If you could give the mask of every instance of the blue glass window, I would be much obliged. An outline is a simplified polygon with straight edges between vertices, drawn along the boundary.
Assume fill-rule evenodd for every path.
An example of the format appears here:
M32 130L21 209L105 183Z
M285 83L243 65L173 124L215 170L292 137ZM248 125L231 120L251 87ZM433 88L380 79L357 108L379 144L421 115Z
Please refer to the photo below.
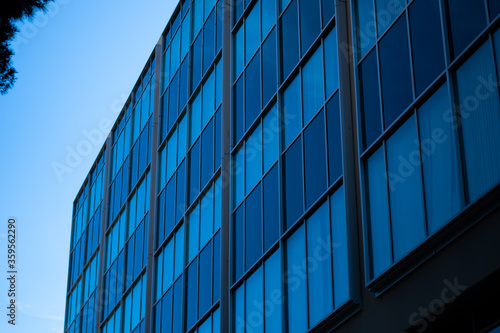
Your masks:
M283 171L285 190L284 188L285 219L286 223L285 224L287 229L296 222L303 212L303 186L302 177L303 173L302 166L302 140L299 138L289 149L285 154L283 158L284 168L284 173Z
M174 77L169 87L169 121L177 118L178 111L179 89L179 81L178 76L179 78L179 72L177 72Z
M301 39L301 46L302 54L303 56L310 47L319 34L321 30L320 7L319 0L306 0L308 1L301 0L300 3L300 17Z
M264 299L267 301L264 305L264 313L266 314L265 323L265 328L266 332L282 332L281 317L281 305L283 301L283 294L281 284L281 265L280 250L278 250L264 263L265 274Z
M213 254L214 252L213 263L213 304L214 304L219 301L220 297L220 261L221 257L220 246L220 232L215 235L213 239L214 244Z
M190 39L190 25L191 27L190 20L190 16L189 14L184 17L182 24L182 31L181 52L181 59L184 59L189 49ZM189 3L189 0L185 2Z
M201 165L201 189L206 185L213 175L214 169L214 141L213 132L214 130L213 125L214 121L212 119L205 129L202 134L202 140L201 144L202 148Z
M186 105L188 97L189 91L189 80L188 73L189 59L187 58L182 62L181 66L180 71L179 70L180 76L179 104L178 115L183 110Z
M265 38L269 31L274 25L276 21L276 2L274 1L269 1L263 0L261 1L262 7L262 22L261 20L262 28L262 38Z
M245 287L243 283L234 293L234 324L233 322L234 328L233 332L244 332L245 326L246 326L245 321Z
M233 228L234 232L233 239L233 246L234 250L233 254L233 265L234 269L233 282L238 280L242 276L244 272L244 259L245 261L244 252L244 205L243 203L233 215Z
M245 194L245 175L244 171L245 165L245 150L243 146L236 154L235 158L233 160L232 172L233 176L234 199L233 204L234 207L238 205L243 199Z
M284 147L286 147L290 144L300 131L302 127L302 119L300 107L301 106L300 97L300 77L301 76L297 75L290 85L285 90L283 98L283 117L282 121L284 124Z
M323 81L324 75L322 61L322 55L321 48L318 48L302 69L302 89L303 97L302 101L303 113L303 118L304 124L307 124L319 110L323 104L324 100L324 88Z
M421 0L413 3L410 8L410 23L412 50L415 80L416 96L420 95L431 82L443 71L445 66L443 45L441 31L441 25L439 3L433 0Z
M332 244L336 244L333 251L333 268L334 290L334 307L338 308L349 299L349 273L348 256L346 215L345 208L344 188L342 185L331 197L331 214Z
M260 183L248 197L246 201L246 206L245 237L246 237L245 241L246 271L262 256L262 229L261 206L261 187Z
M367 213L369 224L369 229L371 253L371 269L373 276L377 276L392 264L390 230L388 204L388 195L387 190L384 151L381 147L367 161L366 167L367 205Z
M281 18L281 50L287 50L287 53L282 53L281 70L281 81L282 83L296 65L299 59L299 48L297 20L297 0L292 0L290 5L283 14Z
M260 268L251 275L246 281L246 319L245 321L248 328L247 330L257 333L263 333L264 331L263 327L264 321L262 312L263 296L263 270L261 266Z
M245 63L248 63L259 46L261 41L260 34L260 7L258 2L252 9L245 22Z
M244 25L242 25L236 33L234 39L235 37L234 62L234 79L236 79L242 71L245 63L244 54Z
M405 8L405 0L376 0L375 3L377 11L377 20L378 36L381 36L391 24Z
M446 2L449 15L449 23L451 35L452 53L453 57L458 56L474 39L484 28L486 25L486 15L484 6L474 2L466 0L447 0Z
M186 280L187 284L186 293L186 328L188 329L192 327L196 322L197 316L197 312L198 280L198 261L196 258L192 263L187 269L187 275Z
M264 225L264 251L266 251L279 239L279 210L280 204L279 197L278 166L274 166L264 179L263 187Z
M421 163L417 142L416 127L416 121L413 115L387 141L388 180L389 188L390 206L394 259L398 260L412 249L425 238L425 224L423 199L420 167Z
M244 130L244 119L243 114L244 116L243 110L244 106L243 97L244 91L243 82L243 78L240 78L236 83L234 87L234 97L233 102L234 100L233 125L233 144L236 144L241 138L243 134Z
M203 63L203 74L207 71L213 60L215 55L215 11L213 11L207 20L204 26L203 33L204 38L203 51L204 56Z
M214 113L215 107L214 102L215 104L215 71L212 72L203 85L202 95L203 95L202 121L202 128L205 127L208 122Z
M489 8L490 20L493 21L500 12L500 2L496 0L488 0Z
M194 0L193 4L194 12L194 22L193 26L194 32L193 36L196 36L201 28L202 27L204 18L203 17L203 0ZM188 2L190 1L185 1Z
M245 72L245 118L246 130L248 130L250 126L255 120L259 114L261 110L260 101L261 100L260 93L261 89L260 82L260 53L258 52L256 56L252 60L248 66Z
M275 163L278 158L279 154L279 141L280 127L276 104L274 105L268 113L263 120L262 140L263 146L263 159L264 173Z
M200 191L200 139L192 147L190 153L190 168L189 181L190 179L189 188L189 204L193 203L195 198L197 197Z
M199 281L199 301L198 305L199 311L199 317L203 316L209 309L212 304L212 288L209 287L212 285L212 243L209 243L203 250L200 255L199 264L200 264L199 273L200 278Z
M202 107L201 102L202 97L201 99L202 94L198 93L196 97L194 99L191 106L190 121L190 139L189 144L192 145L196 140L200 133L201 129L201 111Z
M172 287L163 297L161 303L162 314L161 315L161 331L162 333L167 332L172 332L172 293L173 288Z
M371 48L374 44L376 40L376 29L375 22L373 0L358 0L356 3L356 25L355 29L356 41L356 49L359 53L359 58L363 57Z
M172 238L165 247L163 251L163 277L162 286L163 284L162 290L163 292L170 287L173 282L174 272L174 238Z
M181 274L184 264L184 225L182 225L177 231L175 235L175 249L174 270L174 276L176 277Z
M360 91L360 96L361 118L362 124L363 144L364 148L369 147L381 133L381 119L379 93L379 86L377 64L377 53L373 50L361 64L359 69Z
M214 205L213 186L205 195L200 204L200 248L204 246L213 234L214 209Z
M186 145L187 137L187 117L185 116L179 121L178 130L178 137L177 158L177 163L179 164L185 156L187 147L186 149L187 143Z
M325 128L324 113L320 112L316 117L304 131L304 154L305 170L306 210L324 193L328 186L327 173L325 138Z
M189 262L197 255L199 248L199 206L198 204L190 214L188 218L187 229L188 227L188 252L187 261Z
M339 85L338 64L338 60L336 26L332 30L324 40L324 48L325 70L326 90L326 94L327 98L337 89ZM332 3L333 6L333 0Z
M195 40L193 44L192 51L192 79L191 92L193 92L201 81L202 73L202 52L203 48L202 45L203 39L200 34Z
M322 12L323 28L325 28L328 22L331 20L335 13L335 2L331 0L322 0Z
M329 220L330 222L328 202L325 202L307 221L307 241L308 267L308 288L309 304L308 308L309 312L310 327L312 327L324 318L333 309L332 276L331 256L321 247L331 243ZM322 252L322 256L317 254Z
M176 188L177 193L176 198L176 222L178 222L184 214L185 210L185 164L183 161L178 168L177 173L177 190Z
M264 42L262 46L262 105L265 106L274 95L277 89L277 76L276 53L276 32L274 28L268 38ZM274 3L270 1L269 3Z
M306 251L304 226L302 226L286 241L287 257L287 268L289 273L287 276L287 298L288 314L287 319L288 323L289 333L301 333L306 331L308 326L306 312L307 314L307 286L301 275L298 273L293 273L292 268L294 267L302 272L307 269L303 266L306 258Z
M173 314L172 333L179 333L183 332L182 329L182 324L183 300L182 293L183 285L183 278L179 278L174 285L173 302Z
M245 148L245 171L246 169L245 186L246 190L245 193L249 193L256 184L261 178L262 172L262 136L261 127L259 126L252 134L250 138L246 141Z
M175 218L175 189L176 183L175 178L172 178L170 182L167 185L165 191L165 213L164 234L162 240L173 230L176 221Z
M469 195L470 201L474 201L494 185L500 181L500 124L500 104L497 85L490 85L485 82L496 82L494 64L490 44L485 43L457 70L456 74L458 98L459 99L464 151Z
M328 148L329 181L330 186L343 174L342 157L342 149L340 115L339 98L337 93L326 105Z
M383 38L380 43L380 59L381 73L382 95L384 115L384 123L386 128L393 123L412 101L411 71L410 67L407 32L406 17L402 16L391 28Z
M420 137L420 148L422 156L422 162L427 218L429 233L433 233L454 216L459 210L461 206L461 184L458 166L457 145L456 145L451 122L445 121L445 110L451 110L446 83L433 94L418 110Z

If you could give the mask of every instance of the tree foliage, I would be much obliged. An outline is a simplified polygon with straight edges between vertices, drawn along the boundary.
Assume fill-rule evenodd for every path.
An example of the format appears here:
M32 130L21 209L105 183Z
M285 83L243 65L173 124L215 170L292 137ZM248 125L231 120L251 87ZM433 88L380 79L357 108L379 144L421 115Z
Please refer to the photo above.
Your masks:
M54 0L12 0L8 1L3 1L0 5L0 93L5 94L13 85L16 79L16 70L12 67L11 60L13 52L9 45L18 30L15 24L16 21L32 17L37 10L45 10L47 4Z

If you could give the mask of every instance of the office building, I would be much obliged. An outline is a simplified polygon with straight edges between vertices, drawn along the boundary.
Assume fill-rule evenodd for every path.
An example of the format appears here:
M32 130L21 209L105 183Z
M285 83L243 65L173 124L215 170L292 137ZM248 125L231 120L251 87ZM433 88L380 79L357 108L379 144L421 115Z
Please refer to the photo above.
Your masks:
M178 4L74 202L65 326L65 332L137 332L290 332L499 332L500 318L500 94L500 2L493 0L232 0L184 0Z

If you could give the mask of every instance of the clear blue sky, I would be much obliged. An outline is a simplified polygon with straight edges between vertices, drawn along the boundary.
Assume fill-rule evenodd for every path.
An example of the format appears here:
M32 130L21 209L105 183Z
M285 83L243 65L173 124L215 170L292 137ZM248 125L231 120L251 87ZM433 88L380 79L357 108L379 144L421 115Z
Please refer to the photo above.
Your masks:
M20 24L21 32L16 35L14 65L19 73L15 87L0 99L0 243L0 332L63 332L72 206L73 201L104 141L104 135L70 172L58 176L53 168L54 163L66 164L67 149L76 150L85 139L84 131L99 130L101 120L115 122L117 115L116 110L122 107L163 30L178 0L105 1L91 0L59 0L50 6L48 13L37 15L34 22ZM17 217L18 303L16 326L7 325L6 307L8 303L6 274L7 248L6 244L7 220L11 216Z

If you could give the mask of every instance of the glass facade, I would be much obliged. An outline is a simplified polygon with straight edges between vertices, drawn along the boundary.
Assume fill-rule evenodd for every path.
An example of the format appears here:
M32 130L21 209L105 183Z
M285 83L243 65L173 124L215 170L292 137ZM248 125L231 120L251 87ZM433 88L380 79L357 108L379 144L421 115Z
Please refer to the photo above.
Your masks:
M378 293L377 281L393 278L403 263L437 235L445 236L445 228L494 190L500 181L500 32L496 31L500 9L495 0L481 1L481 6L460 0L354 0L349 2L329 0L180 0L87 178L74 202L68 278L65 332L125 333L168 332L301 332L331 330L362 308L361 290Z

